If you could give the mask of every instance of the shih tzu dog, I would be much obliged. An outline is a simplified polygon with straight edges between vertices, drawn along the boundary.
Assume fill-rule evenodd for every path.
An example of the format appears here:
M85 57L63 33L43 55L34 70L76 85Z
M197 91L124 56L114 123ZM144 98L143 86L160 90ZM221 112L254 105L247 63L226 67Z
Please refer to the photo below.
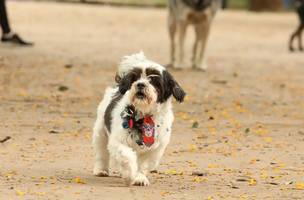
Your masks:
M179 102L183 102L185 95L184 91L169 72L162 66L145 58L144 53L140 53L124 57L119 66L116 78L117 86L112 88L107 88L103 99L98 107L97 116L93 132L93 144L95 156L95 162L93 172L96 176L109 176L109 167L115 167L130 185L149 186L149 181L147 177L147 173L156 169L170 140L171 128L174 119L171 102L173 97Z

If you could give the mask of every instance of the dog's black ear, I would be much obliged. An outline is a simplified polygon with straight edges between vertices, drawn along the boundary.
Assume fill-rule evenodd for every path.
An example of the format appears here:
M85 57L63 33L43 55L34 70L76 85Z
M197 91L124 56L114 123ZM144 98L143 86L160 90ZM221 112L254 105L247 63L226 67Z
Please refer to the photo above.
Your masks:
M121 78L120 76L119 79L114 79L117 81L118 81L119 92L123 95L131 88L131 81L132 77L129 74L125 75L125 76Z
M181 87L176 81L171 74L167 71L163 71L163 75L165 87L164 97L163 99L164 101L168 99L171 95L179 102L183 102L186 95L185 91L181 88Z
M115 81L118 85L121 80L121 78L117 73L115 76Z
M117 83L118 81L118 85L120 93L123 95L130 89L133 83L134 82L140 78L142 71L140 68L133 68L128 74L120 76L116 76L115 80L116 80Z

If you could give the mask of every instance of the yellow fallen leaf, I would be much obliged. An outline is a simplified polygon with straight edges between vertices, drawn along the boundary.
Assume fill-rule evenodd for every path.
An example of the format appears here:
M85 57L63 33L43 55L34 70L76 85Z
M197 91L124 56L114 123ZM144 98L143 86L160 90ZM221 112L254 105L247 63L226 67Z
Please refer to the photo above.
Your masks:
M184 99L184 102L189 102L190 98L188 94Z
M215 135L216 133L216 128L212 127L208 127L208 132L209 130L210 134Z
M190 118L190 117L187 113L183 112L180 112L176 114L176 117L184 120L189 120Z
M256 134L261 136L266 135L270 132L269 131L268 129L259 127L260 128L254 129L253 128L253 132Z
M11 171L7 173L4 175L8 178L12 178L14 175L17 175L17 172L15 171Z
M189 149L192 153L193 152L197 150L197 146L193 144L192 143L189 147Z
M22 97L26 97L29 96L26 90L21 89L18 94L18 95Z
M259 160L255 158L254 159L250 159L252 160L248 163L253 164L257 164L255 163Z
M167 191L163 191L159 194L161 194L161 196L165 196L169 194L171 194Z
M214 199L210 196L208 196L207 200L212 200Z
M260 175L261 179L267 179L268 177L268 175L266 171L262 171Z
M192 180L197 183L203 182L202 181L202 179L200 177L196 177Z
M80 184L85 184L85 183L81 178L77 177L73 180L77 183Z
M264 137L263 139L266 143L270 143L273 142L273 138L271 137Z
M250 186L254 186L257 185L257 181L255 179L251 178L251 180L250 178L248 182Z
M212 164L208 164L208 168L218 168L219 166L220 165Z
M91 133L85 133L85 138L89 140L92 138Z
M277 165L280 167L286 167L286 164L282 162L281 162Z
M296 183L296 189L299 190L304 190L304 182L299 182L301 183Z
M65 112L63 113L63 117L69 117L69 113Z
M25 194L26 193L20 190L15 190L17 195L20 196L24 196Z
M193 163L189 163L189 166L192 167L197 167L197 164Z
M45 196L47 194L44 192L36 192L35 194L38 196Z
M245 113L249 111L243 107L242 103L236 101L235 104L235 110L240 113Z
M230 118L230 116L227 110L223 110L221 113L222 116L226 118Z
M178 172L177 170L173 169L165 171L165 174L170 175L183 175L183 172L182 171Z
M244 194L239 197L241 198L239 199L244 200L248 199L248 195Z
M205 182L209 179L206 178L196 177L193 179L193 183L194 182L198 183Z

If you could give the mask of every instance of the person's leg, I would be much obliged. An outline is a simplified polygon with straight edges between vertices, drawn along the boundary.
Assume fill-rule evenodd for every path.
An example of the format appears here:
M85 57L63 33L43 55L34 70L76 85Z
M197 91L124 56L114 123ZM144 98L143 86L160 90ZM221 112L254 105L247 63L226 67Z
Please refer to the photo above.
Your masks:
M11 29L10 28L8 19L7 14L5 2L5 0L0 0L0 22L3 34L7 34L11 32Z
M20 45L26 46L30 46L34 44L33 43L24 41L20 36L12 31L10 27L8 18L7 13L6 7L5 0L0 0L0 23L2 30L2 34L1 41L4 42L14 43Z
M299 33L299 37L298 35L299 39L298 43L299 41L299 50L302 51L304 50L303 45L302 39L302 35L304 28L304 24L301 24L301 27Z

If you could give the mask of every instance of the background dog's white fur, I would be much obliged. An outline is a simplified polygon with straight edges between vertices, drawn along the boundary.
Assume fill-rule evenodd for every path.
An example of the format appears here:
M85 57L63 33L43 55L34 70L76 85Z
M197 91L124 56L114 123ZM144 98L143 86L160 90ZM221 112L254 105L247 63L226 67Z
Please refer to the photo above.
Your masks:
M122 98L117 104L113 110L111 115L112 119L111 126L111 131L107 130L104 120L105 112L113 97L119 90L118 86L113 88L107 88L103 99L98 108L97 115L97 119L94 126L93 135L93 144L95 155L95 163L93 173L97 176L105 176L109 175L109 167L118 170L121 174L130 184L146 186L149 185L149 181L146 175L150 171L155 169L159 164L161 158L170 140L171 132L171 127L174 119L171 101L171 97L166 101L162 103L157 103L153 105L147 106L148 110L144 111L153 114L153 119L156 125L155 128L155 143L150 147L140 147L130 136L127 129L122 128L123 121L120 115L127 105L131 104L130 100L132 93L132 88L125 93ZM118 75L122 77L135 67L143 69L148 68L153 68L158 70L161 72L165 70L164 67L154 62L147 60L143 53L133 55L124 57L118 69ZM145 81L146 77L142 76L140 81Z

